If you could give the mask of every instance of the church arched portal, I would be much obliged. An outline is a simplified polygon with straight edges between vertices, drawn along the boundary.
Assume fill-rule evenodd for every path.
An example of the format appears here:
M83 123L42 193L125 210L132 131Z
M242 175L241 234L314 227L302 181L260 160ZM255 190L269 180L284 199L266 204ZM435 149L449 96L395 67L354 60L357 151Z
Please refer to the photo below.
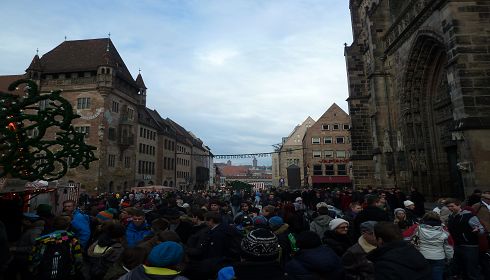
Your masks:
M409 187L416 187L421 191L432 196L460 196L462 189L462 185L460 175L456 167L457 159L457 145L451 138L450 128L453 123L453 109L448 82L446 67L448 62L445 49L439 38L433 35L422 35L417 38L408 60L403 86L403 91L400 97L401 121L404 146L403 151L408 161Z

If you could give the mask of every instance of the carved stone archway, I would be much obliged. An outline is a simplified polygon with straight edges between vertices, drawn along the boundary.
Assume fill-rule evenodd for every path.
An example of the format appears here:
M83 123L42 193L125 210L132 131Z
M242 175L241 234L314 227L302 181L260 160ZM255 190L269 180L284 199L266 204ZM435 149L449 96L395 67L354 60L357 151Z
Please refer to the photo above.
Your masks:
M460 187L453 182L458 182L458 174L453 167L456 163L457 154L456 145L451 139L450 127L453 122L453 108L448 88L446 67L447 63L447 55L443 44L438 36L429 33L418 36L412 47L408 60L403 85L403 91L400 97L400 107L403 141L405 145L404 151L409 163L407 166L411 187L416 187L426 194L435 196L448 195L455 195Z

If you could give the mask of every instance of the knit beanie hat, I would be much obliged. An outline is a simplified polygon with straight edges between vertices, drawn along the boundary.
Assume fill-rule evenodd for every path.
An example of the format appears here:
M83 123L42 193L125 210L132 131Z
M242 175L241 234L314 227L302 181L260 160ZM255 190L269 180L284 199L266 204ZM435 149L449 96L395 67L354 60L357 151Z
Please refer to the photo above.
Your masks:
M409 200L406 200L403 202L405 207L407 207L411 205L415 205L413 204L415 203Z
M253 218L253 224L255 228L266 228L268 227L268 223L267 219L263 216L257 216Z
M284 223L283 219L279 216L274 216L269 219L269 224L271 229L276 229L282 226Z
M104 222L113 219L113 215L110 211L104 210L105 211L101 211L96 215L96 219L97 218Z
M316 204L316 209L323 208L328 208L328 204L325 202L320 202Z
M375 221L367 221L360 224L360 229L361 233L364 232L370 232L370 233L374 232L374 226L378 223Z
M330 230L334 230L339 226L344 223L348 224L349 226L349 222L345 220L340 218L337 218L330 221L329 226Z
M182 261L184 252L182 245L178 243L171 241L165 241L154 247L151 251L147 258L147 262L150 266L159 267L164 267L176 265Z
M394 214L396 217L397 212L401 212L400 211L405 213L405 210L401 208L397 208L394 210Z
M247 236L243 238L241 243L242 257L245 259L259 261L272 260L278 257L279 251L279 245L277 237L270 231L264 228L260 228L251 231Z

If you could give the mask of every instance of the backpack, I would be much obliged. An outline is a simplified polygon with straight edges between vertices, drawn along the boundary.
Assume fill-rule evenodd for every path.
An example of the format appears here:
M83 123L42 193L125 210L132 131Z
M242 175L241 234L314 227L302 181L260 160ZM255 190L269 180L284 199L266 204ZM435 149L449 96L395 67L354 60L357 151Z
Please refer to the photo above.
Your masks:
M89 259L90 266L89 271L92 280L93 279L103 279L109 268L109 264L104 257L106 253L112 247L108 246L107 246L102 253L97 256L91 256Z
M71 253L70 242L48 242L45 246L43 256L41 260L40 264L38 268L38 280L62 280L69 279L72 273L74 266L74 259Z

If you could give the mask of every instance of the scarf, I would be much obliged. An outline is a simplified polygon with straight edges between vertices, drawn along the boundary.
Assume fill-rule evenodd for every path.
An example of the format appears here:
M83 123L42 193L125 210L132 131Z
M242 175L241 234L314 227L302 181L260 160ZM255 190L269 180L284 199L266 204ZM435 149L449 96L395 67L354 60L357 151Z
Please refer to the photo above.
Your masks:
M376 246L370 244L365 240L363 236L361 236L358 240L358 242L362 249L367 253L368 253L377 248Z

